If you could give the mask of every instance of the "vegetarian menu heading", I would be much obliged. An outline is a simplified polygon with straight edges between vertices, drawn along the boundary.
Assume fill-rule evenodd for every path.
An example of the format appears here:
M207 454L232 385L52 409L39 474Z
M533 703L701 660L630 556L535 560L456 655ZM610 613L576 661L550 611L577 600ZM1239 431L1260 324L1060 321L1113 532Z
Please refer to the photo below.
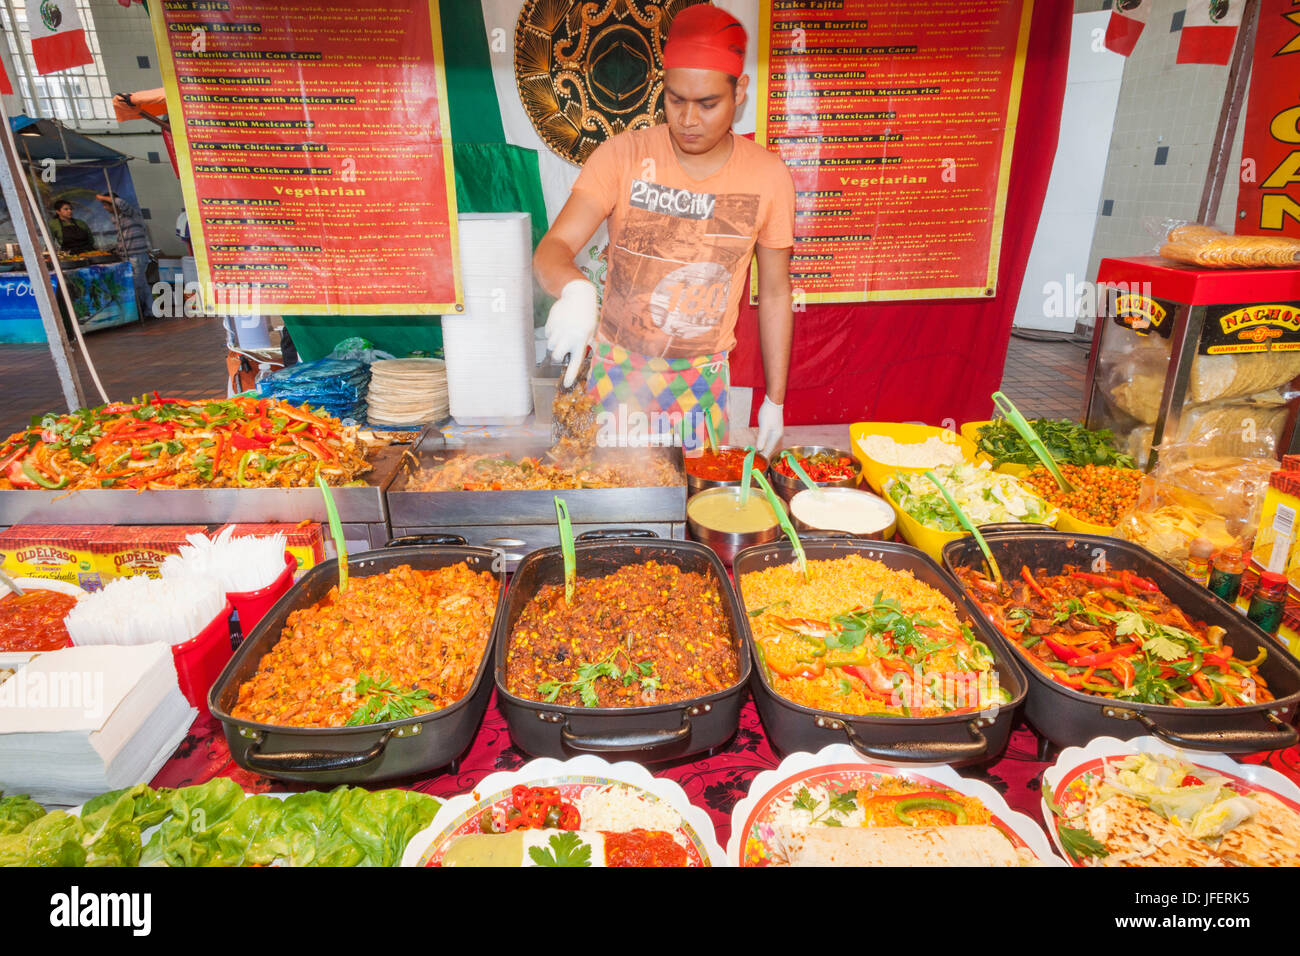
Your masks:
M208 305L220 313L381 314L390 311L431 314L455 311L462 301L448 114L437 0L319 0L310 4L283 0L150 0L150 15L159 52L195 254Z
M969 0L904 5L884 0L761 0L757 140L780 154L793 174L796 190L796 226L790 278L807 302L847 302L915 298L974 297L995 294L1006 196L1033 0L1004 3Z

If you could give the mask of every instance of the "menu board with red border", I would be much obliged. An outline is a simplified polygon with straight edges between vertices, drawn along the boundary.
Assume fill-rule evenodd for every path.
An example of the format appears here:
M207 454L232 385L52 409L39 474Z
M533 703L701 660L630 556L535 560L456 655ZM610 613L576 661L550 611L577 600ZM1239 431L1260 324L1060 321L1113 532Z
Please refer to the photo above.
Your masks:
M461 302L454 186L438 0L312 0L148 0L181 172L184 197L205 303L219 313L361 314L454 312Z
M806 302L848 302L916 298L973 297L995 294L1006 197L1033 1L942 0L911 4L874 0L761 0L756 139L782 156L796 181L796 225L790 277Z

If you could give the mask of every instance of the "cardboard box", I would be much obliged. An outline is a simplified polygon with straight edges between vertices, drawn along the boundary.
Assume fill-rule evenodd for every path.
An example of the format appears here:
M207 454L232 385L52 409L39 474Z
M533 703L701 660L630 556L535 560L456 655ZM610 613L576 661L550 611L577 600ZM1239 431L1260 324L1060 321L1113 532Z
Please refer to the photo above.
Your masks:
M325 539L321 523L308 522L303 524L277 523L253 524L229 524L221 527L211 535L214 539L228 528L232 529L231 534L236 537L245 536L263 537L282 533L286 540L286 549L297 561L298 573L308 570L325 560Z
M0 533L0 565L10 577L28 577L58 580L92 590L102 588L102 580L92 542L99 528L93 526L15 525Z
M144 575L155 578L159 577L162 563L169 556L178 554L181 546L186 544L189 534L206 534L206 525L168 525L164 526L107 526L98 528L93 544L100 576L104 582L117 578Z

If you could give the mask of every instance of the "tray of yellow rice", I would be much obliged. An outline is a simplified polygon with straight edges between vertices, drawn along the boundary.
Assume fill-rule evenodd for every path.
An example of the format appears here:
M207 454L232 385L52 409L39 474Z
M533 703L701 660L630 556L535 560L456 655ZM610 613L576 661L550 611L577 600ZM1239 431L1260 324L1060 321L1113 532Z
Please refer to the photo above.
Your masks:
M759 545L740 552L733 565L736 586L747 613L743 625L756 662L752 687L757 708L772 746L780 752L809 751L846 742L867 759L900 762L968 764L993 758L1006 746L1015 710L1025 697L1027 681L1017 662L1006 653L955 580L923 552L904 544L858 540L805 540L808 577L799 570L788 542Z

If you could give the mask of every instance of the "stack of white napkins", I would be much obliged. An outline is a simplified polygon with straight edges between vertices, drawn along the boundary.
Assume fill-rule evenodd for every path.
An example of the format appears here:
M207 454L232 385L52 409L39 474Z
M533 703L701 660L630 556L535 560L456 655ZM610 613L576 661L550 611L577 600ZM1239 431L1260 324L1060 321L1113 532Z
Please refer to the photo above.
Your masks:
M105 792L149 781L176 750L198 714L180 692L170 646L155 643L133 646L75 646L37 656L0 685L0 789L9 794L26 794L44 804L74 805Z

